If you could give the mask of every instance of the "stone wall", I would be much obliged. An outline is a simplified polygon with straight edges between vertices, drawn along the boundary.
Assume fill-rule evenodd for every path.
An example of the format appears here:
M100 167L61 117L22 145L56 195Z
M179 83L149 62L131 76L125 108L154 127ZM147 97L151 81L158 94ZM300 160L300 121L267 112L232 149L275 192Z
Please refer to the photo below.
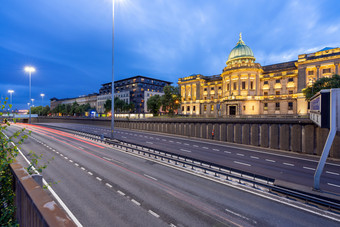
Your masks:
M319 128L308 119L282 119L278 118L268 119L239 119L235 118L231 119L166 119L155 118L157 119L141 119L137 120L119 119L115 119L115 127L164 133L180 135L182 136L216 140L262 147L307 154L316 155L320 155L328 135L329 129ZM36 121L40 123L49 122L76 123L85 124L89 124L105 126L110 126L110 120L92 119L56 118L40 118ZM330 153L330 157L340 159L340 132L338 132L333 143ZM212 138L212 132L214 129L214 138Z

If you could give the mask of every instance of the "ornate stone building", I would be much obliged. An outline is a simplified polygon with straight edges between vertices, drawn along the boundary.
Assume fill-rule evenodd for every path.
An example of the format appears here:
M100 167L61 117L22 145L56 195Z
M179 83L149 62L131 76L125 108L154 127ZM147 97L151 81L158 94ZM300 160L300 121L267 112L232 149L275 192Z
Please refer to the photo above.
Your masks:
M334 74L339 72L340 48L326 48L317 52L309 54L302 54L298 56L298 60L271 65L263 66L255 62L255 58L253 52L244 42L240 33L239 41L230 53L225 67L220 75L209 76L197 75L181 78L178 81L181 91L182 100L181 109L182 114L212 117L236 115L306 115L308 110L308 104L301 90L310 85L319 78L332 76Z

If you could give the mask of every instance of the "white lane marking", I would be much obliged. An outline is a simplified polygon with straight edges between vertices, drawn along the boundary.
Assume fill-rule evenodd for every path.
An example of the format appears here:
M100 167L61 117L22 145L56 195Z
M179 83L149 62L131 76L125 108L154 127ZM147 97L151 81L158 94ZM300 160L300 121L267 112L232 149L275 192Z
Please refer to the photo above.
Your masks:
M173 143L174 141L169 140L169 142Z
M111 188L113 187L113 186L107 183L105 185Z
M183 143L183 144L188 146L190 144L187 143Z
M58 150L56 153L59 154Z
M153 177L146 174L143 175L146 177L152 179L156 181L159 181L157 179Z
M92 172L88 172L88 174L92 176L94 174Z
M69 158L65 156L64 159L68 159Z
M168 141L166 139L162 139L162 141Z
M79 164L78 163L74 163L74 165L79 166Z
M156 140L161 140L158 138L156 138Z
M154 143L148 141L145 143L152 144Z
M238 213L232 211L228 209L226 209L224 210L236 216L246 220L248 221L252 221L255 225L256 224L258 223L254 220L251 220L248 218Z
M326 173L334 175L340 175L339 173L332 172L328 171L326 171Z
M63 201L52 188L45 180L43 177L42 180L43 183L53 196L58 202L70 217L78 227L82 227L82 225L74 215L69 209ZM30 161L24 155L18 147L17 149L18 151L24 159L29 165L31 165ZM37 170L36 170L34 166L32 166L32 169L38 174L39 174ZM12 142L11 142L13 146L17 146ZM5 133L5 135L7 138L8 139L7 135Z
M224 153L230 154L232 153L228 151L224 151Z
M277 161L269 159L265 159L265 161L271 162L275 163Z
M131 199L132 202L137 205L140 206L141 204L137 201L133 199Z
M125 196L125 193L118 190L117 193L118 193L123 196Z
M251 165L246 163L235 161L234 162L234 163L247 166L251 166Z
M210 149L207 147L201 147L204 149Z
M218 149L212 149L215 151L221 151Z
M193 147L197 147L196 148L200 146L196 145L193 145Z
M283 163L284 165L291 166L296 166L294 164L288 163Z
M83 147L79 147L77 148L84 149Z
M80 168L85 171L85 168L83 167Z
M235 154L239 156L244 156L244 154L239 153Z
M122 136L122 138L126 139L128 137Z
M102 179L98 177L95 178L99 181L102 181Z
M303 167L304 169L313 170L314 172L315 168L305 167L306 166Z
M340 188L340 185L333 184L331 183L326 183L331 186L338 187Z
M151 139L153 139L153 137L148 137Z
M253 159L259 159L259 157L253 156L249 156Z
M177 142L175 143L182 144L181 142Z
M60 156L62 156L64 155L60 153Z
M179 149L182 151L189 153L191 153L191 151L183 149Z
M106 157L102 157L105 159L111 161L112 159Z
M151 210L147 211L152 215L156 217L157 218L161 217L158 215L158 214Z
M73 163L73 160L69 160L69 162Z
M55 148L54 150L53 148L52 151L56 152Z

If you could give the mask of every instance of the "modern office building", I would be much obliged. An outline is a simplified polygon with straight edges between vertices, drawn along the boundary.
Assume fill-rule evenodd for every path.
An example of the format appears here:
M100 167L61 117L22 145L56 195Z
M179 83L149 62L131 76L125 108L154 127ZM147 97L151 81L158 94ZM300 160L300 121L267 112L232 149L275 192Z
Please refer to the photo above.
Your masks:
M303 115L307 114L308 108L308 104L302 92L303 89L311 85L318 79L322 77L328 77L339 73L340 52L340 48L326 48L314 53L299 55L297 60L271 65L263 66L255 62L255 58L253 52L244 42L240 33L239 41L230 53L226 65L221 74L212 76L194 75L178 79L178 83L180 87L182 99L181 110L182 114L206 116L215 117L219 116L246 115Z
M114 82L115 86L115 97L118 97L123 100L127 103L133 103L135 107L135 113L147 113L147 100L152 96L157 94L159 95L163 95L163 88L168 85L173 84L170 82L156 79L142 76L136 76L120 80ZM103 84L99 91L98 102L97 107L98 105L98 113L103 113L104 108L103 106L107 99L111 99L111 88L112 82Z

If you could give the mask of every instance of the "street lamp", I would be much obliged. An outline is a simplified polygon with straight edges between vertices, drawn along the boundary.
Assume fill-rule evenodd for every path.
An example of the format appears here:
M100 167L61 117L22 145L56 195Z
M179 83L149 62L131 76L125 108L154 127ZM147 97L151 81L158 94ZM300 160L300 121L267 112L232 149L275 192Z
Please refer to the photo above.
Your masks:
M111 95L111 100L112 98L111 105L111 139L113 139L114 135L113 136L114 128L114 10L115 0L112 0L112 77L111 90L112 88Z
M36 71L34 67L30 66L26 66L24 69L27 73L28 71L29 77L29 100L31 100L31 76L32 72L35 72ZM31 124L31 108L29 108L29 124Z
M12 93L14 93L14 90L8 90L8 93L10 93L10 110L12 107Z
M43 99L45 95L46 94L41 93L43 94L40 94L40 95L42 99L42 108L43 106Z

